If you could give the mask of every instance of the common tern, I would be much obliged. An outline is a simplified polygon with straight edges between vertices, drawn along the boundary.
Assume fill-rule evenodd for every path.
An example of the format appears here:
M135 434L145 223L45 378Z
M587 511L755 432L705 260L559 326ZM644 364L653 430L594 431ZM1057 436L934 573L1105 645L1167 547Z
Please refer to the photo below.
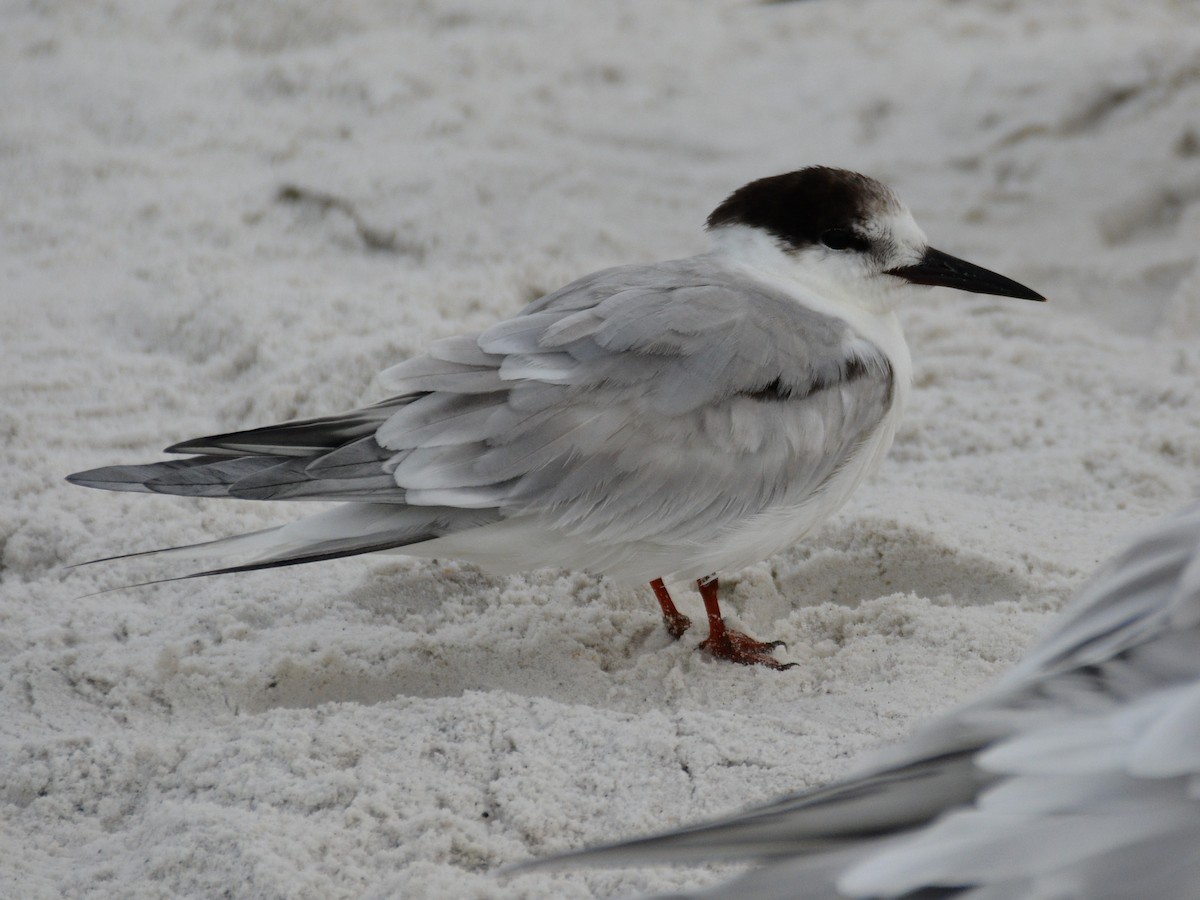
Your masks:
M1053 900L1192 900L1200 895L1200 601L1200 502L1153 526L1095 576L1029 653L981 698L923 727L905 741L886 750L857 775L732 817L675 832L535 863L634 864L758 858L763 864L739 879L689 897L736 900L931 898Z
M184 441L166 449L187 459L101 468L69 476L73 483L102 489L243 499L345 501L332 509L288 525L164 552L247 559L183 577L237 572L381 551L466 560L496 574L550 566L584 570L627 582L650 582L671 636L679 638L691 624L673 602L663 579L696 579L706 610L710 633L700 646L724 660L783 668L772 652L780 643L758 641L726 627L718 603L717 572L746 566L792 545L835 512L882 460L893 439L911 382L911 361L894 308L917 285L943 285L966 291L1039 301L1045 298L1012 280L935 250L892 190L874 179L841 169L816 166L748 183L730 195L707 219L712 250L687 259L603 269L554 291L479 334L446 338L380 376L395 396L352 412Z

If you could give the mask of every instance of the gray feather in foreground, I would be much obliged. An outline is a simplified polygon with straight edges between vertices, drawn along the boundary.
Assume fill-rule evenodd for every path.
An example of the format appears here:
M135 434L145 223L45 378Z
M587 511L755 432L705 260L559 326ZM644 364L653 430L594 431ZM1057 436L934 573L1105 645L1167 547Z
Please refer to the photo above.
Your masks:
M1200 635L1200 504L1194 504L1150 530L1096 576L1031 652L982 698L924 727L906 741L883 752L863 774L732 817L670 834L575 854L546 862L626 864L756 857L763 864L738 880L701 894L710 898L934 898L1080 900L1194 900L1200 887Z
M880 422L892 401L892 373L884 357L841 320L821 315L702 256L673 262L602 270L549 295L481 334L435 342L428 355L399 364L383 376L398 396L352 413L185 441L168 449L197 457L138 466L114 466L70 476L75 483L106 489L264 500L343 500L351 503L303 522L186 549L190 555L256 554L242 569L289 564L336 555L401 548L420 553L424 542L476 528L513 524L574 542L579 560L547 558L545 547L514 548L504 565L515 570L557 562L623 576L631 556L641 553L653 565L654 546L706 546L749 517L815 494ZM640 570L628 577L647 580L672 572Z

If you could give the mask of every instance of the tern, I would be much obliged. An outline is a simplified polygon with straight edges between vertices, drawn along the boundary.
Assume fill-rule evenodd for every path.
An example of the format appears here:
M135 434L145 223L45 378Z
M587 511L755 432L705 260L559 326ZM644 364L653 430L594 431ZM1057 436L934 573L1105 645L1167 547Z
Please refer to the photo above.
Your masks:
M916 898L1059 900L1193 900L1200 891L1200 657L1200 502L1152 526L1093 578L1028 654L981 698L921 728L906 741L885 750L859 774L720 821L539 863L635 864L757 858L764 863L747 875L699 894L708 900L806 900Z
M626 582L650 582L670 635L678 639L691 624L673 602L663 579L695 579L705 606L710 632L700 647L727 661L785 668L772 654L780 642L762 642L726 627L718 602L717 572L745 567L792 545L833 514L880 464L893 439L910 386L912 362L894 309L916 286L940 285L977 293L1039 301L1044 297L1014 281L936 250L892 190L872 178L837 168L815 166L751 182L732 193L706 220L713 247L692 258L600 270L554 291L483 332L435 341L426 354L391 367L379 379L394 395L372 406L340 414L184 441L165 450L188 458L137 465L116 465L70 475L74 484L111 490L247 499L342 501L338 506L292 524L165 552L248 559L184 577L262 569L380 551L465 560L498 575L549 566L583 570Z

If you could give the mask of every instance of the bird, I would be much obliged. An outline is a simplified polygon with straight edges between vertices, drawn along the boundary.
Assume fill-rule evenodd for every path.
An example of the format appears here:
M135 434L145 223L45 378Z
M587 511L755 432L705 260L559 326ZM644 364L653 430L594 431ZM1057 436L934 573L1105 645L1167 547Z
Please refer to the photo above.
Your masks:
M341 501L337 506L291 524L186 547L147 551L244 560L179 577L200 577L383 551L466 561L498 575L551 566L607 576L619 583L650 583L669 634L678 640L692 624L674 603L665 580L694 580L704 603L710 633L699 646L719 659L782 670L777 641L760 641L726 626L719 604L719 572L748 566L792 545L832 515L880 464L896 432L912 377L912 361L894 310L916 286L942 285L970 292L1036 301L1046 298L1012 280L934 249L894 191L871 177L829 166L810 167L750 182L731 193L706 219L711 249L690 258L606 268L557 289L480 333L443 338L379 376L390 398L350 412L182 441L163 451L186 457L138 465L113 465L67 476L73 484L110 490L244 499Z
M980 698L932 721L848 778L710 823L553 859L546 863L634 864L756 858L762 866L702 894L708 900L807 900L908 898L1060 900L1192 900L1200 895L1200 616L1200 503L1196 502L1147 528L1086 584L1029 652Z

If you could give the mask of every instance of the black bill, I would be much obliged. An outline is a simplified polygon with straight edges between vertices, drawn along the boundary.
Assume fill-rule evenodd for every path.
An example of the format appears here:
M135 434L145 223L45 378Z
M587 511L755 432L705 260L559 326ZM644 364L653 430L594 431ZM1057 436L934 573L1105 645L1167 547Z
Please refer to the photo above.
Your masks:
M915 264L888 270L887 274L897 276L915 284L950 287L971 292L1045 302L1045 297L1017 282L996 273L929 247L920 261Z

